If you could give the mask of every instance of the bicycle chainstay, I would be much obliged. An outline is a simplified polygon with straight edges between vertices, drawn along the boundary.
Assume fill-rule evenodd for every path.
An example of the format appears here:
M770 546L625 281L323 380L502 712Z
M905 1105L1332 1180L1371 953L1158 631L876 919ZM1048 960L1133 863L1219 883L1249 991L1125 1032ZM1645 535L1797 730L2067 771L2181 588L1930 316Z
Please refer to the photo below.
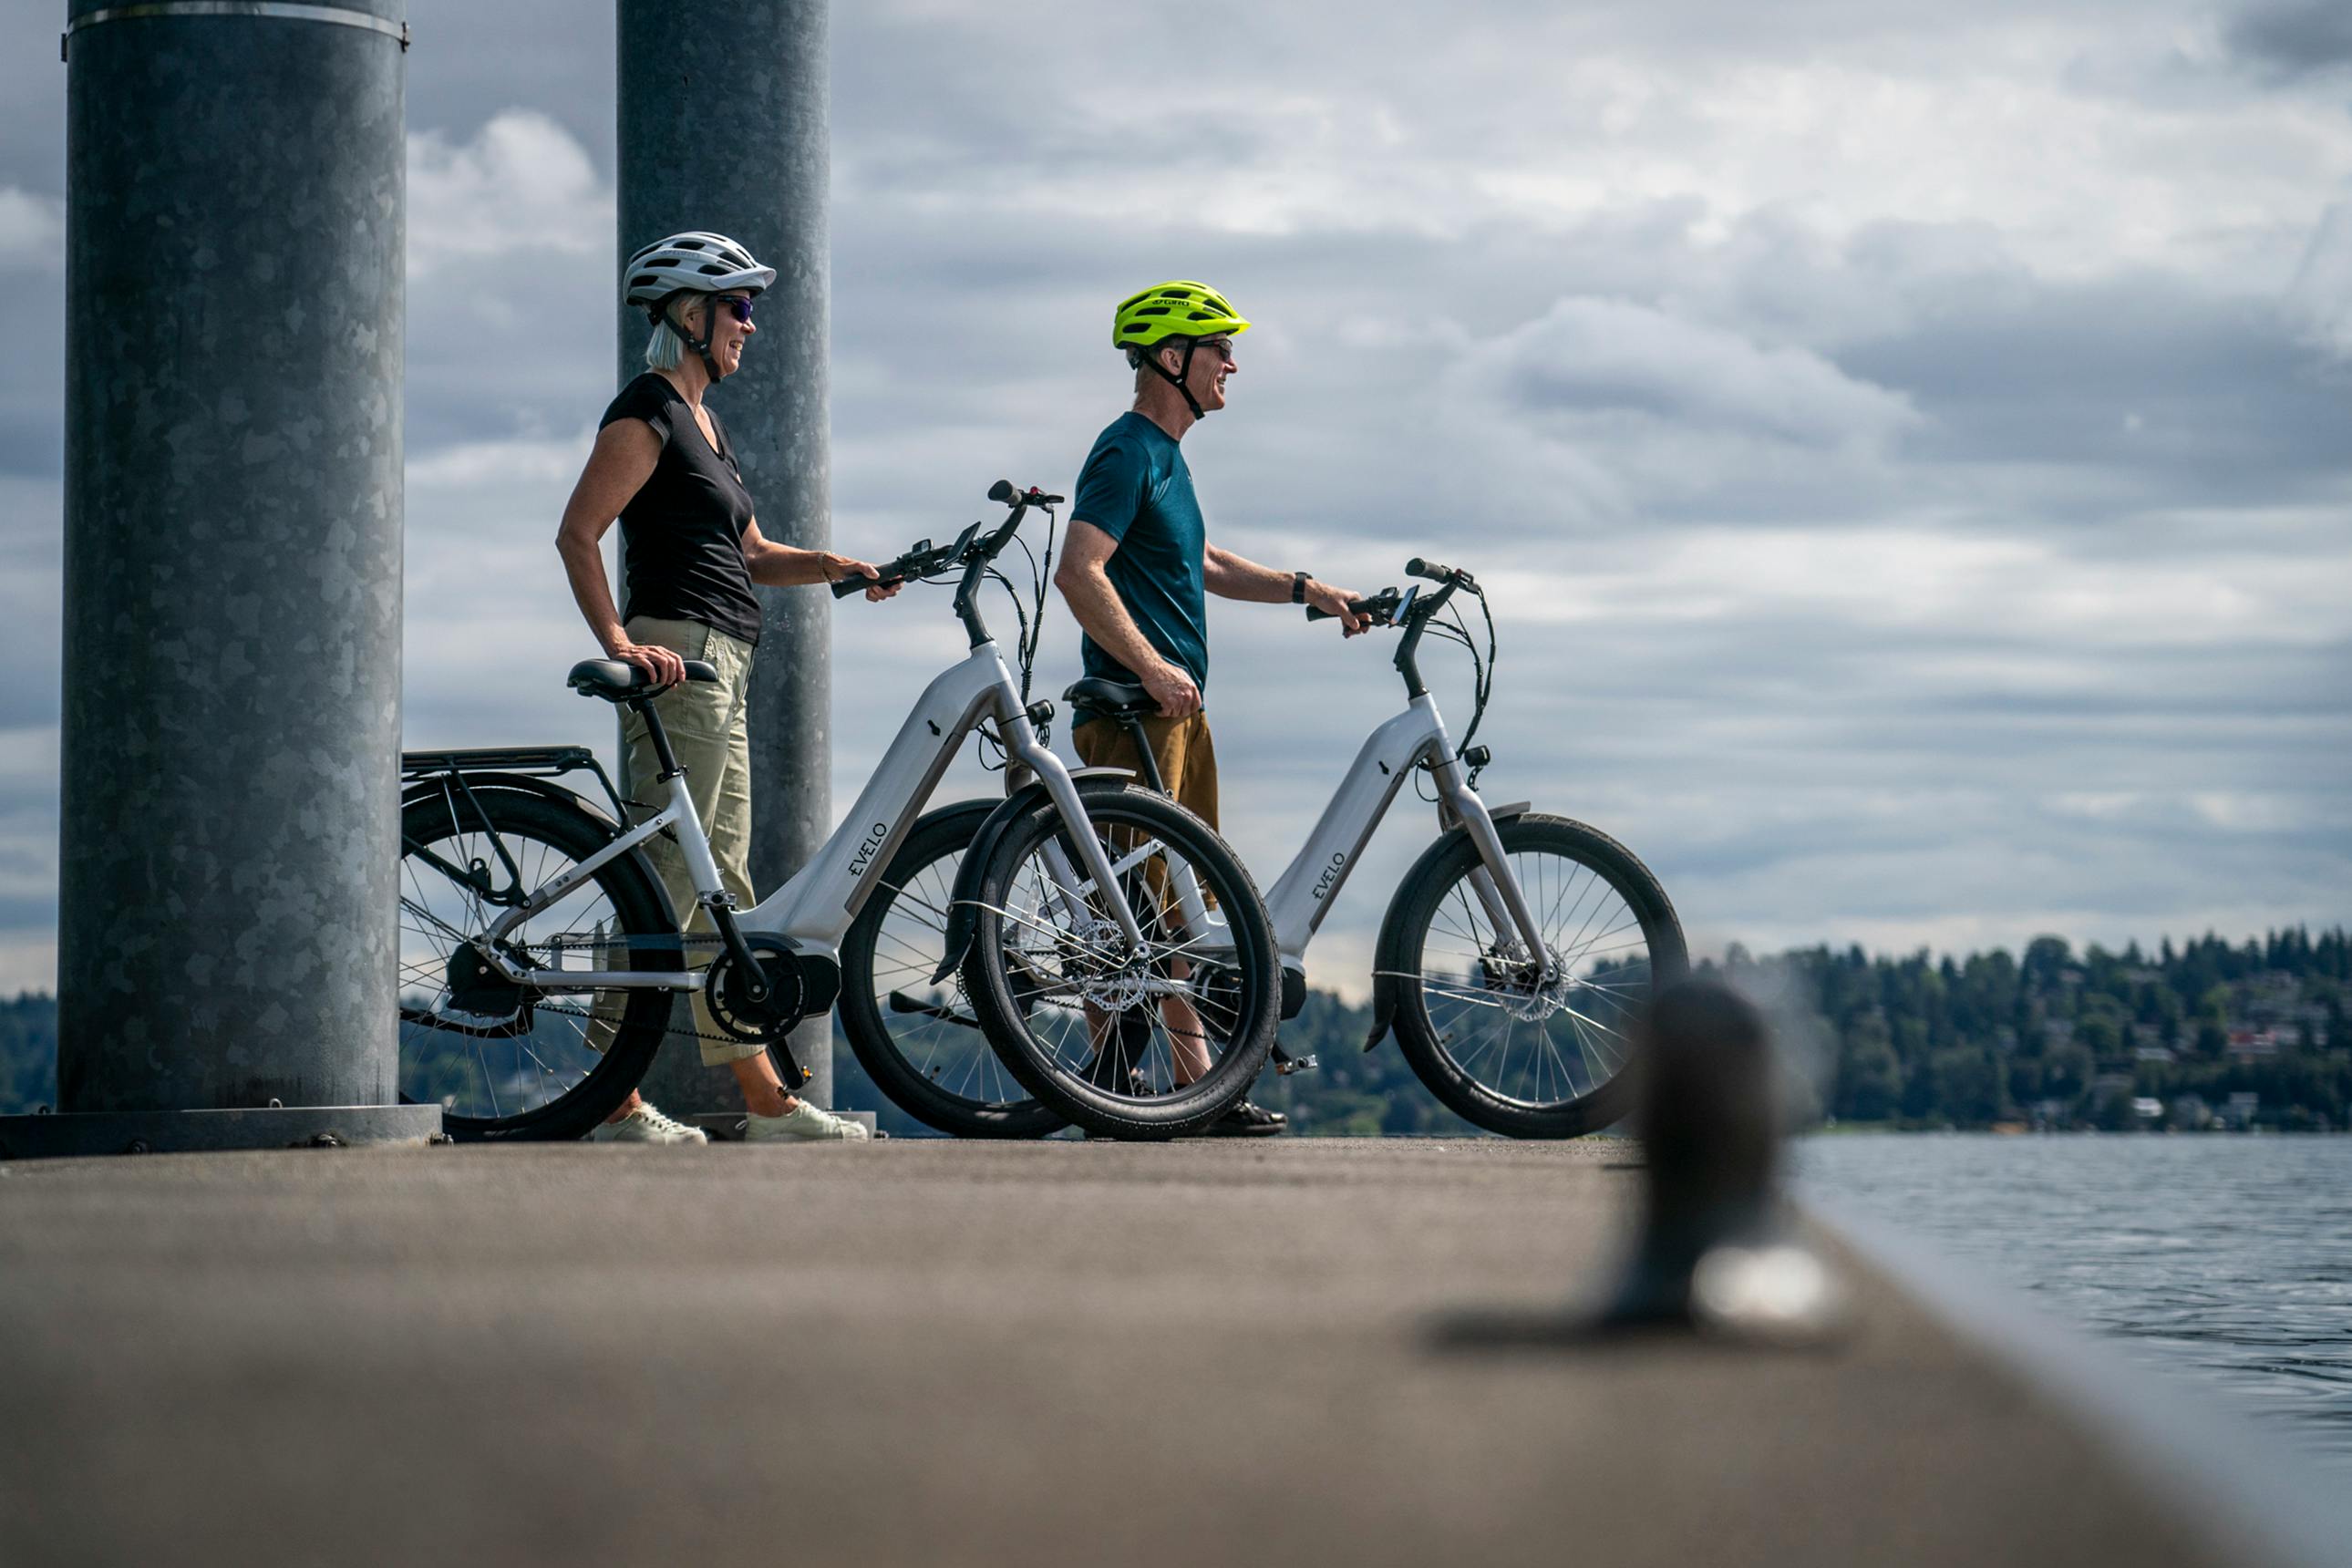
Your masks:
M597 948L613 945L614 939L610 936L558 936L530 945L544 951ZM740 1047L745 1041L728 1034L713 1034L672 1023L662 1030L665 1037ZM725 940L718 935L678 935L674 938L682 952L707 951L716 953L724 951ZM583 1019L592 1019L592 1011L549 1002L534 1002L532 1010ZM648 939L641 935L635 940L643 942ZM667 943L670 937L655 938ZM813 1018L803 1018L801 1024L811 1022Z

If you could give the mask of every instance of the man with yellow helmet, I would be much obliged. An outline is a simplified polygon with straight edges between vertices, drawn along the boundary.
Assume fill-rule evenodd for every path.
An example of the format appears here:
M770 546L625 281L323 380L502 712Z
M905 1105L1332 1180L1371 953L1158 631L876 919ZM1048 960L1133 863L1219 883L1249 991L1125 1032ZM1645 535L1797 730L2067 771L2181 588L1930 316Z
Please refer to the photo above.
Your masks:
M1218 820L1215 760L1202 699L1207 671L1205 595L1251 602L1310 605L1333 614L1351 637L1366 624L1349 606L1359 595L1297 572L1268 568L1210 542L1180 443L1193 424L1227 405L1228 383L1237 369L1233 341L1250 326L1217 291L1193 280L1172 280L1129 296L1116 308L1113 341L1135 372L1133 405L1098 435L1074 489L1066 546L1055 580L1083 632L1082 656L1086 675L1143 687L1159 707L1142 724L1166 789L1213 827ZM1138 761L1121 727L1101 718L1082 719L1072 734L1086 764L1134 767ZM1209 1130L1215 1135L1261 1135L1283 1131L1286 1119L1244 1101ZM1200 1028L1181 998L1163 1004L1171 1034L1181 1041Z

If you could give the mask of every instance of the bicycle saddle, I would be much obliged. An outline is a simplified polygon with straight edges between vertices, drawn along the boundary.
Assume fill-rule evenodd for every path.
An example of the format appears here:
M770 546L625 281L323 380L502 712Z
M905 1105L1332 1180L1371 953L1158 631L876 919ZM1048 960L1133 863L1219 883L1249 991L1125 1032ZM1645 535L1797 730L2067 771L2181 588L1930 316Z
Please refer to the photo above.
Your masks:
M1142 686L1088 676L1066 689L1064 700L1078 709L1108 716L1158 716L1159 705Z
M613 701L626 700L644 694L652 689L650 679L641 668L622 660L591 659L574 665L567 677L567 685L579 693ZM688 681L714 682L721 679L715 667L703 660L687 659L684 663Z

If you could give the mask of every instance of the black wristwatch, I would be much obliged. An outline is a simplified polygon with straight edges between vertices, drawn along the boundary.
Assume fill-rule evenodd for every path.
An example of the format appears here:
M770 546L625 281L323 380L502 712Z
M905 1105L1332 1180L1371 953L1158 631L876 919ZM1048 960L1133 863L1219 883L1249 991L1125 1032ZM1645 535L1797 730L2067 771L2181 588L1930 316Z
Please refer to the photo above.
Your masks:
M1306 590L1310 575L1305 571L1297 571L1293 574L1290 600L1295 605L1306 603Z

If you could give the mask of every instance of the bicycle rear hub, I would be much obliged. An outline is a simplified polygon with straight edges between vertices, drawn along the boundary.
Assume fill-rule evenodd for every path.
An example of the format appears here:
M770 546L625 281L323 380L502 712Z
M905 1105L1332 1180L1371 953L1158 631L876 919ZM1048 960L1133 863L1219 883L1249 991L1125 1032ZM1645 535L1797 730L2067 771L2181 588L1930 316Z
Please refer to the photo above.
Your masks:
M467 943L457 946L447 963L448 1005L454 1011L483 1017L504 1017L530 1008L523 988L499 973L476 945ZM528 963L521 955L509 954L510 959Z

